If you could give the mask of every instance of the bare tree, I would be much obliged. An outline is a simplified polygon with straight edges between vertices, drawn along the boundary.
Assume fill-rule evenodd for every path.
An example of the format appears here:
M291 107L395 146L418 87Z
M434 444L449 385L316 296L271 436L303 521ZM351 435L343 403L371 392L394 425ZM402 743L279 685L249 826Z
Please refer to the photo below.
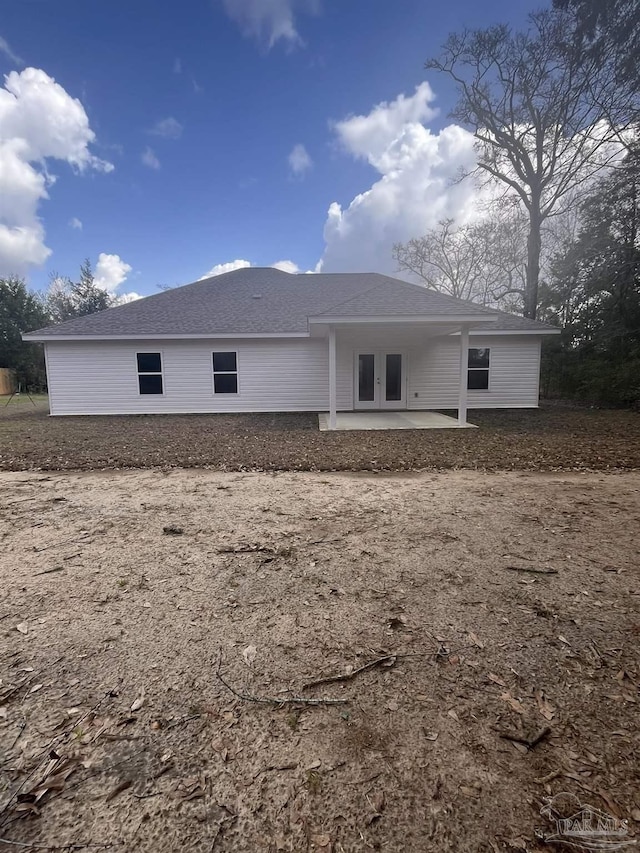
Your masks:
M428 287L461 299L466 299L485 305L499 304L511 310L521 312L525 295L526 279L526 224L516 208L495 203L492 207L491 216L474 223L456 226L453 219L444 220L424 235L393 246L393 255L400 271L410 272Z
M400 270L410 272L419 278L429 288L443 292L460 299L473 300L485 305L490 299L486 279L487 247L484 241L476 239L477 226L473 225L456 228L453 219L447 219L438 223L437 227L418 238L411 239L405 244L396 243L393 248L393 256Z
M549 217L562 211L563 204L575 191L620 157L625 129L634 115L628 102L616 92L615 81L598 55L566 49L565 29L570 27L569 13L555 9L531 14L527 32L513 32L505 25L450 35L439 58L429 60L425 67L447 74L457 85L460 98L452 116L473 129L477 141L478 170L504 186L505 193L515 195L527 213L528 223L524 315L534 319L537 311L543 224Z

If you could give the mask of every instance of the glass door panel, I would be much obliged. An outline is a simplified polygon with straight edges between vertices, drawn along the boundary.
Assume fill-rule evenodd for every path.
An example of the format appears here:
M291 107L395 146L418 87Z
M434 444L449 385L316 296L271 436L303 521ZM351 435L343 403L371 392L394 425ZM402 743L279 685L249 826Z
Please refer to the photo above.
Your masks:
M371 353L360 353L358 356L358 402L361 403L369 402L374 404L376 400L375 354Z
M385 355L385 400L388 402L398 402L402 400L402 354L391 354L389 353Z

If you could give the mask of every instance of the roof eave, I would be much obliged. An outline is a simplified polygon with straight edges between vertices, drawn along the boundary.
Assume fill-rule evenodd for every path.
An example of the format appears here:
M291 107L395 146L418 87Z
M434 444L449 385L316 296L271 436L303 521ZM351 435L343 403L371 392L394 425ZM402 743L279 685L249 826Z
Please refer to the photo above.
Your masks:
M308 321L310 325L328 324L341 325L352 324L391 323L405 324L409 323L418 324L436 324L441 325L481 323L486 324L495 323L497 318L475 314L465 315L375 315L358 315L348 316L327 314L309 317Z
M473 335L488 334L493 336L500 335L555 335L560 334L562 330L557 328L542 327L538 329L511 329L489 328L477 328L469 331ZM452 334L459 334L458 331Z
M36 332L22 334L22 340L31 342L78 341L114 341L137 340L175 340L240 339L289 338L306 338L310 336L308 331L291 332L229 333L213 332L200 334L162 333L103 334L48 334Z

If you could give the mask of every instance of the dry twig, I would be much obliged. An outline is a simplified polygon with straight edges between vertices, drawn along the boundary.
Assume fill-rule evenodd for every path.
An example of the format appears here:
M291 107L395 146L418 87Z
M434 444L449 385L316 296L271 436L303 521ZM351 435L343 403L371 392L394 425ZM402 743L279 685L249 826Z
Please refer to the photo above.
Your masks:
M530 738L511 732L499 732L499 737L525 745L530 751L534 748L545 738L551 733L551 727L545 727L537 733L534 737Z
M321 678L307 683L302 686L302 690L325 684L349 681L356 677L357 675L381 665L392 666L397 662L397 655L385 655L358 668L349 673Z
M36 757L36 764L19 785L11 794L0 810L0 818L4 815L10 807L15 798L19 795L27 783L35 774L40 767L45 756L49 756L54 747L54 745L65 738L89 716L96 711L107 698L117 696L116 691L112 689L105 693L99 701L76 721L74 721L73 726L51 740L47 746Z
M553 575L558 574L558 570L550 568L542 568L519 566L505 566L506 570L529 573L538 574L549 575Z
M0 838L0 844L10 845L24 848L51 851L81 850L86 849L108 849L112 847L113 843L95 843L91 842L81 843L72 843L64 845L53 845L14 841L4 838Z
M222 685L238 698L248 702L277 706L300 704L310 706L316 706L339 705L348 703L348 699L325 698L311 699L300 697L289 697L285 698L267 697L258 697L239 692L225 681L220 672L222 659L220 655L216 672L216 676Z

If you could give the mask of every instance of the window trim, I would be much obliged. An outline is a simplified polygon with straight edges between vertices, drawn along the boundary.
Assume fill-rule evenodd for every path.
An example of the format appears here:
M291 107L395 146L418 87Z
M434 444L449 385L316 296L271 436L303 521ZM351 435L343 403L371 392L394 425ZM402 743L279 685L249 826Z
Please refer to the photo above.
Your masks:
M491 364L492 360L491 353L492 347L479 347L468 347L467 352L467 392L476 393L487 393L491 391ZM488 350L488 367L469 367L469 354L471 350ZM469 377L471 372L479 372L482 371L486 371L487 375L487 388L471 388L469 385Z
M139 397L152 397L165 396L164 354L164 350L136 350L134 353L134 363L136 371L137 391ZM140 389L140 384L139 377L142 376L161 376L162 380L162 392L159 394L143 394ZM156 371L140 371L138 368L138 354L149 354L160 354L161 368L160 372Z
M239 353L238 349L224 348L212 350L210 364L212 372L211 377L213 395L217 397L237 397L240 395L239 360ZM236 371L223 371L214 369L214 357L215 353L235 353ZM236 378L236 392L216 392L215 387L215 379L216 375L234 375Z

